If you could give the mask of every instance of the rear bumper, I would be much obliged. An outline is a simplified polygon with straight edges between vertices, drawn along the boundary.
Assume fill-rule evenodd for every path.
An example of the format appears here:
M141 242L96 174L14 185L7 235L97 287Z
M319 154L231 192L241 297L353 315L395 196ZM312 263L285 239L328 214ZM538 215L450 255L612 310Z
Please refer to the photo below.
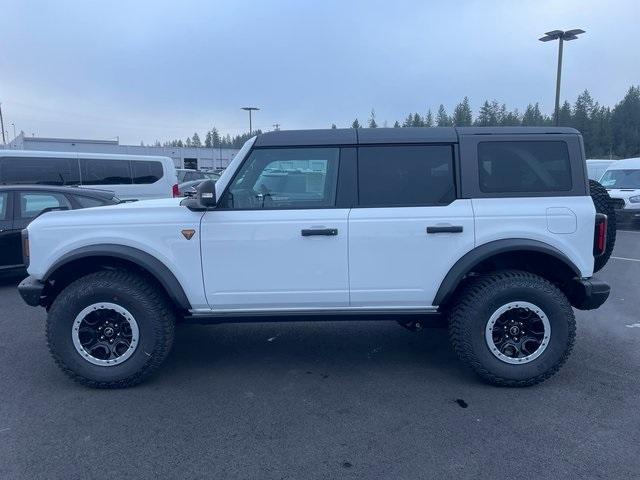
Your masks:
M18 290L21 296L27 305L34 306L40 306L41 304L42 295L45 285L44 283L32 276L29 276L21 281L18 286Z
M574 279L572 285L570 299L573 306L578 309L583 310L590 310L599 308L607 299L610 293L610 286L605 282L593 277L588 279Z

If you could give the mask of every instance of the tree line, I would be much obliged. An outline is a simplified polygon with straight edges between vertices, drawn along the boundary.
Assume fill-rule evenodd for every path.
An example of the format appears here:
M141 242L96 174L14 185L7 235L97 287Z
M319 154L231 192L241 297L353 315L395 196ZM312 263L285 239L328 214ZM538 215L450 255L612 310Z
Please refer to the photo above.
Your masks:
M559 125L576 128L583 136L587 158L627 158L640 156L640 86L631 86L621 101L616 104L613 108L601 105L593 99L590 93L586 90L579 95L572 106L567 100L561 106L559 112ZM523 113L517 109L509 110L504 103L486 100L481 106L475 119L467 96L456 106L450 116L442 103L435 114L429 109L426 114L411 113L401 122L395 121L392 126L396 128L447 126L549 126L554 125L553 116L542 113L538 103L528 105ZM374 109L372 110L366 126L370 128L379 128ZM362 128L361 124L357 118L351 123L351 128ZM389 126L385 120L383 127ZM333 123L331 128L338 128Z
M251 137L261 133L261 130L254 130L251 134L247 133L232 136L228 134L223 136L219 132L214 126L211 130L207 131L204 137L204 142L196 131L191 137L188 137L184 140L180 139L176 139L169 141L161 142L157 140L153 145L157 147L194 147L217 148L239 148ZM143 142L140 144L144 146Z
M622 100L612 107L601 105L593 99L590 93L586 90L579 95L572 106L567 100L562 105L559 111L559 125L576 128L583 136L587 158L626 158L640 156L640 86L631 86ZM504 103L486 100L479 109L475 118L467 96L455 108L450 115L442 103L434 114L430 109L423 115L419 113L410 113L402 122L396 121L391 126L398 128L445 126L549 126L554 124L554 117L540 111L539 103L529 104L522 113L517 108L510 111ZM220 134L217 128L213 128L205 133L204 142L197 132L184 140L178 139L161 143L157 140L154 146L178 147L239 148L253 135L263 133L259 130L234 136ZM379 128L374 109L372 110L365 127ZM357 117L351 124L350 128L363 128ZM384 121L382 127L389 127L388 121ZM331 128L338 128L333 123Z

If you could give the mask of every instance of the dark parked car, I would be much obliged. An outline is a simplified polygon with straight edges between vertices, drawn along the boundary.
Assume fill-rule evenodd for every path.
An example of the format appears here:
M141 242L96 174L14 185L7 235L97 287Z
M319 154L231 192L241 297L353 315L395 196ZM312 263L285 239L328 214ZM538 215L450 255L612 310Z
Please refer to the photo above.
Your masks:
M30 222L45 210L55 210L76 209L116 204L120 202L113 192L75 187L30 185L15 185L13 186L0 186L0 273L16 270L18 271L24 268L22 255L21 232Z

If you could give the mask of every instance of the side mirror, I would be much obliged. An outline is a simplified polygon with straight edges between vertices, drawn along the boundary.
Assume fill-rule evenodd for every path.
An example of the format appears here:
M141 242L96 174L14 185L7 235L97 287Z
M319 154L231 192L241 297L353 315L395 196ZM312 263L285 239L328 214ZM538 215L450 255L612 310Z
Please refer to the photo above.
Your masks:
M204 180L198 187L196 196L200 205L204 208L214 208L217 204L215 184L214 180Z

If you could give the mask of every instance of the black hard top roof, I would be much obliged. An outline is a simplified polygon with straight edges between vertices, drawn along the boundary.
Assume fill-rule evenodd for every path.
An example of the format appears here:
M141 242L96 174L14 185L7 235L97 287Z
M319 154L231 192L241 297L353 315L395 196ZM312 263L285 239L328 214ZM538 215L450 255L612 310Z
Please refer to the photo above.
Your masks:
M84 187L66 186L44 185L40 184L36 185L26 184L16 184L12 185L0 185L0 192L7 191L27 190L30 191L45 191L59 193L68 193L78 195L103 199L110 199L115 196L114 192L106 190L85 188Z
M255 147L272 146L299 146L308 145L313 146L400 143L457 143L459 135L480 135L543 134L580 134L576 129L564 127L422 127L420 128L390 128L332 129L302 130L285 130L268 132L258 135L255 143Z

